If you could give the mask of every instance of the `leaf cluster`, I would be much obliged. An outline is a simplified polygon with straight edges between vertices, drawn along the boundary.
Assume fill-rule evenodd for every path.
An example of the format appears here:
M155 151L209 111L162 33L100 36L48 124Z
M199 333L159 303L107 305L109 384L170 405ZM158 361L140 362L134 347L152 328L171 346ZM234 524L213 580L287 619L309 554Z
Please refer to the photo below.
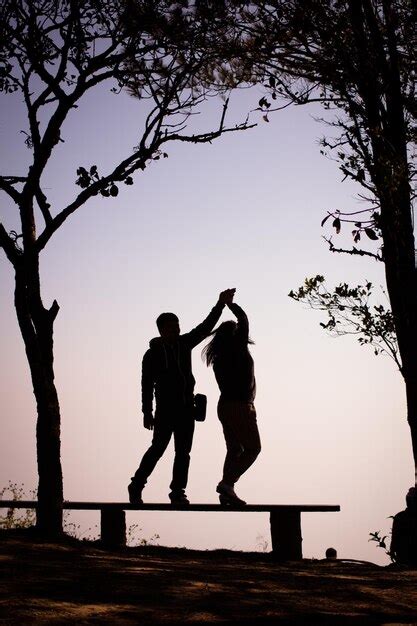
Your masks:
M360 254L372 257L379 261L384 261L384 246L382 242L381 217L380 211L371 207L362 211L350 212L344 212L337 209L334 211L327 211L327 214L321 222L322 228L331 217L332 219L331 224L337 236L341 233L343 224L347 224L352 229L351 234L355 245L359 243L363 237L374 242L381 242L376 252L368 250L359 250L354 244L351 250L344 250L336 249L331 238L323 237L329 243L330 251L347 252L351 254Z
M81 166L77 169L77 175L78 177L75 182L83 189L89 188L92 184L101 182L102 178L98 173L97 165L93 165L88 169ZM106 186L100 185L99 190L95 194L99 193L104 197L116 197L120 191L116 183L109 181ZM133 179L131 176L127 176L123 181L125 185L133 185Z
M327 321L320 322L320 326L332 336L355 335L360 345L368 345L372 347L375 355L386 354L394 360L401 372L402 370L393 315L391 310L380 304L373 304L372 300L373 292L373 284L369 281L364 284L352 287L345 283L341 283L331 290L326 287L324 278L321 274L314 277L305 279L304 284L295 291L290 291L289 296L296 301L306 304L313 309L321 311L327 314Z

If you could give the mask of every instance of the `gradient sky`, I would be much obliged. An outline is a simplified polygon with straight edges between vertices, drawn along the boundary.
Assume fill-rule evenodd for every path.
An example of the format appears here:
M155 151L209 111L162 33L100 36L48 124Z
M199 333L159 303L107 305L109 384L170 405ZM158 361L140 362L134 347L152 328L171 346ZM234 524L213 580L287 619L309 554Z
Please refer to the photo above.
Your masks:
M389 532L392 515L404 508L405 493L413 482L412 452L401 377L390 358L374 356L371 349L359 346L353 338L329 338L318 325L322 316L289 299L287 294L308 276L323 273L331 286L341 281L384 283L383 266L371 260L329 253L320 224L327 210L363 208L356 199L359 188L345 181L334 162L321 156L317 142L327 129L313 118L321 114L319 107L290 108L272 115L268 124L255 112L256 129L226 135L209 145L171 144L166 148L170 158L160 160L136 176L134 187L121 186L118 198L95 198L70 218L50 242L41 259L43 297L46 307L56 298L61 308L55 326L55 367L62 414L62 460L66 500L126 501L127 485L152 437L143 427L140 406L140 361L150 339L157 334L155 319L162 310L177 312L184 333L205 318L223 288L236 287L236 300L249 315L258 389L256 403L263 448L260 457L238 484L237 493L251 503L340 503L341 513L302 514L304 556L322 558L327 547L336 547L339 556L388 563L383 551L368 541L370 531ZM63 208L77 193L75 168L97 164L103 173L138 142L145 107L125 94L117 96L103 88L90 95L66 122L61 142L44 180L54 208ZM27 494L36 487L35 406L27 364L13 306L13 272L4 254L0 251L0 389L2 412L0 443L0 487L11 481L24 484ZM203 548L259 549L263 541L270 540L267 514L150 513L128 513L128 524L138 524L146 539L157 533L161 544ZM199 346L193 356L196 391L208 394L208 418L196 428L187 494L192 502L217 502L215 487L221 476L225 445L216 412L218 393L213 374L201 361ZM19 95L3 98L0 134L5 174L24 174L30 153L24 146L25 113ZM146 501L167 501L173 456L172 443L143 491ZM240 121L262 96L259 90L237 92L232 99L229 122ZM215 128L222 103L214 99L202 111L197 123L203 128ZM1 219L8 229L18 229L15 207L2 195ZM70 517L85 528L98 523L98 514L77 512ZM339 243L352 244L347 235Z

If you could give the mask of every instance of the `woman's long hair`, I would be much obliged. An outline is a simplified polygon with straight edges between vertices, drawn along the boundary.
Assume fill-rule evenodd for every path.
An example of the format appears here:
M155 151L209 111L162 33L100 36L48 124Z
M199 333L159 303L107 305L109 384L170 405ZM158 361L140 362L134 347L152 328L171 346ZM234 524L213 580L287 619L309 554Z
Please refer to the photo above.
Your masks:
M233 349L236 344L235 342L237 325L236 321L230 320L221 323L218 328L213 331L210 335L212 338L202 351L202 357L206 362L207 366L211 366L216 360L221 358ZM250 338L248 343L252 344L254 343Z

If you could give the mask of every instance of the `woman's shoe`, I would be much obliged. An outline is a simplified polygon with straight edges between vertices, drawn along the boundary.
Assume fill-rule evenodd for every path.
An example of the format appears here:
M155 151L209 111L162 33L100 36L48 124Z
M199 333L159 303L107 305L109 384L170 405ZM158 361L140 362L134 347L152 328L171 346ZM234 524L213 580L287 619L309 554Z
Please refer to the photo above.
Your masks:
M143 504L142 496L142 492L143 488L144 487L136 485L133 481L128 485L128 489L129 499L130 503L138 505Z
M246 505L246 502L237 496L235 492L233 487L222 482L217 486L216 490L219 494L219 498L221 506L241 506Z

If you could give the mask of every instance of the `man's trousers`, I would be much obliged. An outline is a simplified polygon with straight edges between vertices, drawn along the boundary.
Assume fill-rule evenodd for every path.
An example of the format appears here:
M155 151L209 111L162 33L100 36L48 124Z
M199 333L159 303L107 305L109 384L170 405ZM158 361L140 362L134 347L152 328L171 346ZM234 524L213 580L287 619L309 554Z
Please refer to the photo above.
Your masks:
M143 487L168 446L172 436L174 437L175 453L173 468L172 480L170 487L172 492L179 492L185 490L187 484L190 459L190 453L192 445L194 430L194 419L186 409L183 413L178 411L173 417L166 414L162 414L157 410L155 416L153 436L151 445L145 453L140 464L138 469L132 479L135 484L139 487Z

